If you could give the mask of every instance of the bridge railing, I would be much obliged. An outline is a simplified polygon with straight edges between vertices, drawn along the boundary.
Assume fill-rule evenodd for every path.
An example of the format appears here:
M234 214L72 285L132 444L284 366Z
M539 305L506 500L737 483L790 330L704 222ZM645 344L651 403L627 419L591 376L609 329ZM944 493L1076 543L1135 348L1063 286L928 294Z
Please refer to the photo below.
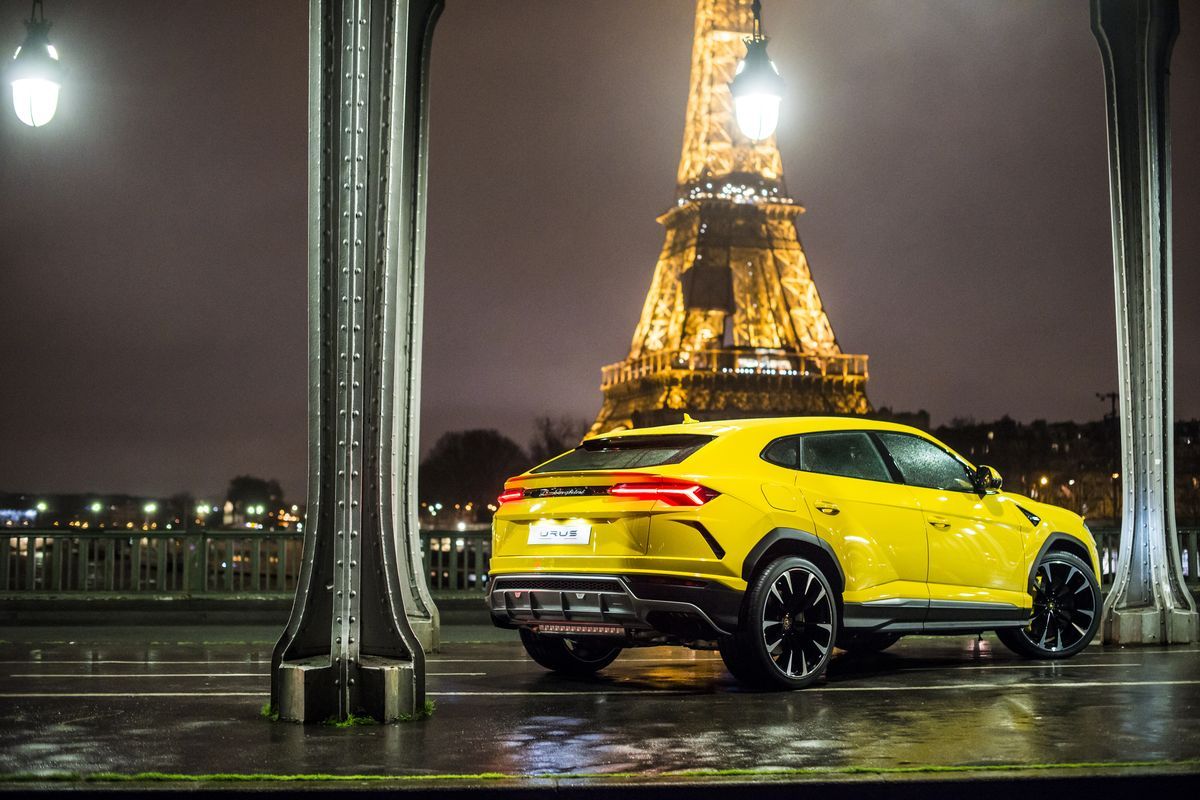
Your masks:
M293 594L302 559L303 534L284 531L101 531L12 529L0 529L0 593L99 593L169 595L236 594ZM421 530L422 554L429 586L435 592L486 592L491 549L490 530L484 529L462 530Z
M866 379L868 375L868 356L845 354L818 355L800 354L782 350L752 349L713 349L692 351L661 351L602 367L602 390L617 384L672 370L734 374L751 374L817 378Z
M98 593L168 595L236 594L244 595L293 593L302 558L302 534L282 531L252 531L152 532L0 529L0 593ZM423 571L433 593L484 594L488 586L491 551L490 530L482 528L467 530L421 530ZM1091 528L1099 550L1103 583L1109 583L1115 570L1119 541L1119 528L1095 525ZM1185 576L1189 585L1200 588L1200 528L1182 528L1179 535Z

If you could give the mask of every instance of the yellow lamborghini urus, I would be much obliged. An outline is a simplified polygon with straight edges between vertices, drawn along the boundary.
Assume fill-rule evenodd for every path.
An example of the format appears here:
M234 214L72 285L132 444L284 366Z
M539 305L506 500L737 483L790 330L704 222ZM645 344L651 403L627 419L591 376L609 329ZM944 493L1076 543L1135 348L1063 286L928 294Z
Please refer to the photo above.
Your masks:
M717 648L731 673L743 682L761 687L804 688L822 676L835 647L851 651L881 651L904 635L996 632L1003 643L1025 657L1048 659L1071 657L1090 643L1100 622L1099 562L1094 541L1080 516L1003 491L997 470L971 464L932 436L906 426L860 419L806 417L694 423L625 431L595 438L506 482L494 519L489 606L495 625L517 629L529 656L548 669L580 675L604 668L626 647L660 645Z

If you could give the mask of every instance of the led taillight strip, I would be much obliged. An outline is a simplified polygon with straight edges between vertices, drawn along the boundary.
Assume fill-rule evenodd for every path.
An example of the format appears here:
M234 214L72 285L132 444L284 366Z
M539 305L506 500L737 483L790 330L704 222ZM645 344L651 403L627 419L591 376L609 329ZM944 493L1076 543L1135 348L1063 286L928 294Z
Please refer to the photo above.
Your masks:
M629 499L660 500L669 505L678 506L702 506L720 494L699 484L679 482L646 482L642 483L620 483L608 488L609 495Z
M524 496L524 489L506 489L497 497L498 505L503 505L506 503L522 499Z

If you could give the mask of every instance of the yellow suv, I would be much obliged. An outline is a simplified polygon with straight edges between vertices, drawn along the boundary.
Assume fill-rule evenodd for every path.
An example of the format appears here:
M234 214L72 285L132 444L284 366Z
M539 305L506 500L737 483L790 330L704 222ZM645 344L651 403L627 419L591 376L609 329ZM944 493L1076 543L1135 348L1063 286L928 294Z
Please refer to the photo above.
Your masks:
M976 467L930 435L903 425L853 418L804 417L703 422L624 431L586 440L580 446L507 481L494 518L489 606L495 625L518 629L529 656L546 668L581 675L609 665L625 647L660 645L718 648L730 672L749 685L801 689L821 677L835 647L851 651L881 651L903 635L995 632L1008 647L1031 658L1065 658L1080 652L1094 636L1100 619L1099 561L1093 539L1079 515L1002 491L1000 474L988 466Z

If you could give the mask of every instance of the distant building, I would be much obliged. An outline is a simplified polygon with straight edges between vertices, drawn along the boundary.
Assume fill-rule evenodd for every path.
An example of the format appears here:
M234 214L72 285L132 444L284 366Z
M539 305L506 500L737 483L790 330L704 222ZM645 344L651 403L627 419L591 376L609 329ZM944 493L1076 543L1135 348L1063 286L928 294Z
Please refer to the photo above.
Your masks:
M1005 417L993 422L981 423L970 420L957 420L934 431L937 436L975 463L992 465L1001 472L1006 489L1070 509L1090 519L1116 520L1121 510L1121 473L1118 426L1115 419L1087 422L1047 422L1041 419L1025 425ZM1177 518L1181 524L1200 524L1200 420L1178 421L1175 426L1175 483Z

